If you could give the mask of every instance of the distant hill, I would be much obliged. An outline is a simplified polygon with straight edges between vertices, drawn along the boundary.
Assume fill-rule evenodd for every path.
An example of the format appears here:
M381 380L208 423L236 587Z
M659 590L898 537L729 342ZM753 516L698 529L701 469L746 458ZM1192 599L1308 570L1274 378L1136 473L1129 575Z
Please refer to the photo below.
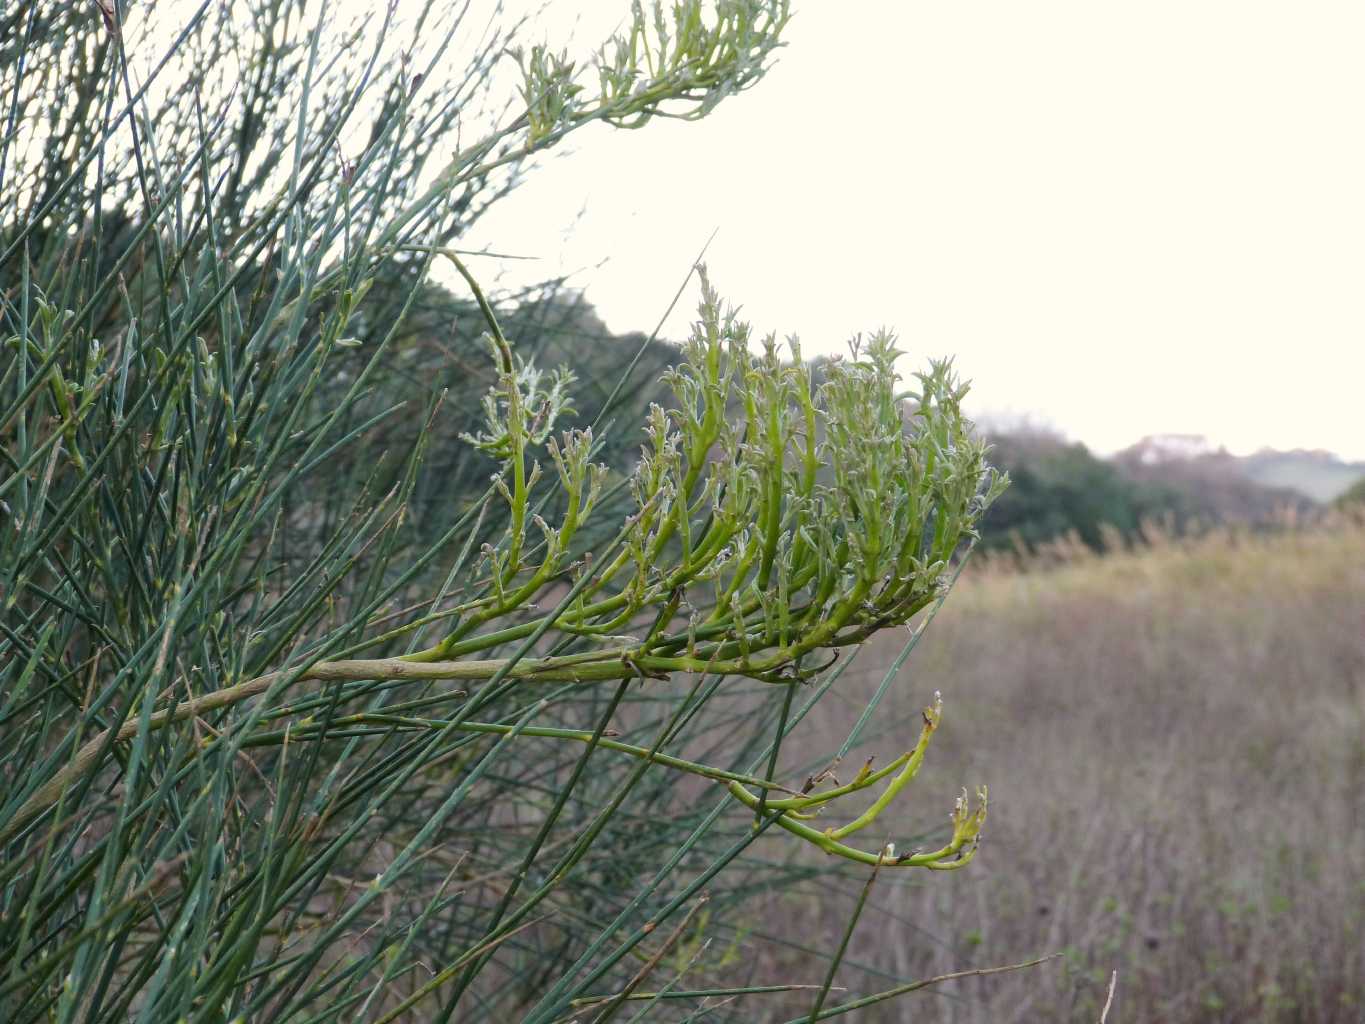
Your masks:
M1346 462L1334 454L1323 450L1305 450L1279 451L1267 448L1248 456L1235 456L1196 435L1151 435L1114 456L1114 461L1139 477L1150 479L1166 476L1205 477L1228 481L1238 478L1272 490L1293 492L1323 504L1329 503L1365 477L1365 463Z
M1331 502L1351 488L1356 483L1365 479L1365 462L1348 463L1331 453L1323 451L1296 450L1284 452L1266 449L1238 460L1249 478L1270 486L1284 487L1296 490L1324 503Z
M1010 474L1012 484L985 515L982 543L987 548L1022 548L1030 550L1065 535L1073 535L1097 551L1107 547L1106 527L1130 539L1136 536L1144 519L1174 519L1177 529L1191 517L1191 505L1182 487L1155 480L1136 479L1119 466L1094 455L1083 444L1071 442L1046 430L1028 428L986 432L992 447L990 461Z
M986 547L1022 547L1032 550L1056 538L1072 535L1099 551L1110 545L1106 529L1132 541L1142 536L1142 523L1153 520L1179 535L1222 523L1261 529L1277 527L1288 513L1301 518L1317 515L1326 501L1308 493L1307 480L1320 484L1331 473L1349 465L1317 453L1269 453L1241 459L1193 435L1154 435L1108 458L1099 458L1085 447L1046 430L1026 427L985 432L993 446L992 461L1010 473L1013 483L987 515L983 541ZM1365 477L1365 467L1343 475L1341 485L1316 491L1329 497L1344 491L1354 477ZM1272 466L1280 475L1273 475L1265 469ZM1303 467L1318 470L1312 477Z

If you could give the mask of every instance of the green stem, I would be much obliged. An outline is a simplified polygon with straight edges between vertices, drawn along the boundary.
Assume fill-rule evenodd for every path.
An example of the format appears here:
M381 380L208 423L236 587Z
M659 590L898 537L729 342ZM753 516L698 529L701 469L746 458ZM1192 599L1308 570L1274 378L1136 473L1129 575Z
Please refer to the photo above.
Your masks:
M889 859L883 850L874 854L848 846L835 840L825 833L800 823L786 812L776 817L776 823L787 831L808 841L828 854L869 865L891 867L923 867L935 870L955 870L966 865L975 855L975 845L962 852L967 840L956 838L938 850L924 853L900 855ZM730 782L727 788L734 797L752 809L758 809L760 799L737 782Z
M774 790L791 793L790 789L775 782L752 775L727 771L713 766L654 751L647 748L603 736L596 742L598 746L716 781L748 785L765 791ZM515 726L496 723L434 719L376 713L360 713L328 720L326 727L328 735L335 735L334 730L350 726L371 724L410 730L425 729L435 730L444 729L480 734L509 735L515 731ZM269 746L306 739L323 729L323 723L307 723L297 726L251 735L242 742L243 747ZM553 727L536 727L528 726L518 731L518 735L593 743L593 732Z

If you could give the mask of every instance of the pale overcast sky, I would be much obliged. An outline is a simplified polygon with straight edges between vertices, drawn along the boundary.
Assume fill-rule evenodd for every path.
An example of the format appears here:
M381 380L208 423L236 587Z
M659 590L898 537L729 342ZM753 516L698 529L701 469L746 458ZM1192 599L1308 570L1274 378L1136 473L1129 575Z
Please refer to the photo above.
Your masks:
M838 351L852 332L890 325L913 360L949 353L975 383L976 413L1029 415L1105 452L1152 432L1201 432L1239 452L1263 446L1326 448L1365 459L1365 59L1365 4L1358 2L1258 2L1254 0L957 0L946 2L796 2L787 45L770 76L699 124L656 123L639 132L586 131L480 225L478 241L503 251L538 255L537 274L571 269L613 331L652 328L711 230L720 230L707 255L713 278L761 332L798 333L807 353ZM627 0L556 4L531 29L557 40L577 17L584 51L618 24ZM691 293L664 333L681 336L696 297Z

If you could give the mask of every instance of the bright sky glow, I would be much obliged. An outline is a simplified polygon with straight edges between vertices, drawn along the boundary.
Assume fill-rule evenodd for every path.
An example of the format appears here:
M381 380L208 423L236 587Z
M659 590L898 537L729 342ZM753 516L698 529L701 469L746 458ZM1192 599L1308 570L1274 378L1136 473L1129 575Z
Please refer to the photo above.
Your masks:
M652 328L708 235L720 229L707 255L713 278L761 332L798 333L807 354L838 351L852 332L890 325L914 360L950 353L974 384L976 413L1030 415L1106 452L1154 432L1201 432L1239 452L1266 446L1324 448L1365 459L1365 134L1360 127L1365 97L1365 6L1352 0L1291 4L1238 0L1157 0L1137 5L1075 0L835 3L797 0L785 50L770 76L699 124L654 123L642 132L586 131L479 225L478 243L540 258L535 265L505 265L511 281L570 269L613 331ZM576 19L583 51L617 26L627 0L596 0L591 4L559 4L532 22L532 33L558 40ZM663 332L680 337L695 303L694 288Z

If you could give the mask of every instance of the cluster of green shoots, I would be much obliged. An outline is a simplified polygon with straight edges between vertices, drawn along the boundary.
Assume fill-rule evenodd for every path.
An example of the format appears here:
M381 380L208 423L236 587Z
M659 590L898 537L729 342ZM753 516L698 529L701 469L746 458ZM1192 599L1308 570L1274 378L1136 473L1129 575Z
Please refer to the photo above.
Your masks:
M708 673L792 686L824 670L840 648L858 644L879 630L902 625L943 595L953 559L1006 481L986 463L986 449L960 411L965 390L944 361L916 375L917 387L899 391L894 338L885 331L852 343L850 356L825 363L819 385L794 340L791 362L783 361L772 335L754 353L748 326L725 309L702 271L703 301L682 359L665 377L675 398L671 408L652 407L639 460L628 482L634 507L606 549L579 551L574 541L597 510L608 471L595 463L591 429L553 433L572 379L519 363L491 315L488 342L503 371L485 400L486 428L467 439L501 462L492 482L507 505L506 532L483 550L486 593L454 610L455 625L435 646L399 659L456 675L586 682ZM877 772L867 766L853 782L825 792L764 801L730 779L736 799L782 813L780 824L831 853L876 863L881 857L850 849L838 840L869 824L914 775L942 711L935 703L916 748ZM889 857L889 863L941 867L966 863L984 817L984 790L978 811L958 800L950 843L940 852ZM800 821L832 800L893 777L872 810L841 829L818 832ZM561 656L470 662L471 654L549 634L580 649ZM552 526L537 511L543 473L540 450L552 466L564 508ZM554 610L541 614L535 602L554 585L561 591Z
M567 51L557 53L545 45L512 51L522 69L522 98L527 110L527 147L534 147L586 121L599 119L618 127L639 128L656 116L698 121L727 96L747 88L761 76L790 16L789 0L725 0L709 5L699 0L682 0L671 5L671 18L657 0L647 13L640 0L633 0L629 27L609 40L596 55L599 88L595 96L589 96Z
M827 379L817 386L794 341L792 362L783 362L771 335L754 355L748 326L726 311L703 273L704 302L680 363L665 376L676 398L672 409L652 407L640 458L629 481L635 505L608 550L575 554L574 539L595 512L607 470L594 462L591 430L570 430L552 437L553 419L565 409L568 380L517 363L505 338L490 336L504 370L486 401L487 431L469 439L503 463L493 482L508 506L506 534L483 552L491 585L486 595L459 608L458 623L438 644L407 659L428 662L459 658L538 633L544 618L486 632L484 626L524 610L552 583L574 580L569 598L551 614L549 630L594 642L587 652L548 660L525 659L516 668L518 676L584 681L704 671L786 684L819 670L807 660L819 652L859 643L878 630L905 623L942 594L951 560L1006 482L991 469L959 406L965 392L946 362L933 363L912 391L897 391L895 340L882 331L821 368ZM554 471L566 505L555 526L536 513L541 447Z

